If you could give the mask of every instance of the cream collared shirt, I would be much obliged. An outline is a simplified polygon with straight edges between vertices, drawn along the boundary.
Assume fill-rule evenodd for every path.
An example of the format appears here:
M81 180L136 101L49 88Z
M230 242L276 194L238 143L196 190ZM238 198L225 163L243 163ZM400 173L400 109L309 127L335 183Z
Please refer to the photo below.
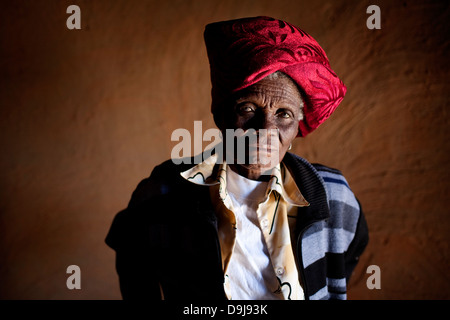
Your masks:
M282 163L272 170L269 180L262 189L260 184L251 182L231 171L225 163L218 164L216 154L205 160L205 161L180 174L190 182L209 187L212 200L218 220L218 232L221 249L223 270L225 275L224 288L229 299L283 299L300 300L305 298L299 280L295 258L291 243L296 240L291 239L297 211L296 207L309 205L302 195L289 172ZM259 188L258 197L254 199L242 189L239 196L239 188L246 188L246 183L248 188ZM232 180L233 186L226 186Z

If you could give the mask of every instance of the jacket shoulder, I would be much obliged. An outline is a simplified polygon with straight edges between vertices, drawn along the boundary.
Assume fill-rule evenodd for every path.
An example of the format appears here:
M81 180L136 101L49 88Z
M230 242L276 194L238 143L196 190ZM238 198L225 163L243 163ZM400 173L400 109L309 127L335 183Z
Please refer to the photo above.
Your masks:
M317 171L319 175L323 180L328 190L331 186L332 187L336 189L338 184L345 187L350 191L351 191L351 189L349 183L340 170L333 168L320 164L315 163L313 166Z
M356 208L360 207L355 196L347 180L341 171L337 169L333 168L320 164L315 163L313 166L317 171L323 182L327 191L329 201L339 201L344 202Z
M312 163L312 165L317 171L321 172L328 172L333 174L340 175L342 176L342 172L339 170L335 168L330 167L322 164L316 163Z
M186 161L182 163L178 164L169 159L154 167L149 177L141 180L132 194L129 204L129 207L133 207L149 200L155 197L159 197L167 195L181 188L186 187L186 181L181 177L180 173L188 169L193 166L192 162Z
M361 206L357 198L340 170L319 164L313 164L322 179L327 193L328 202L330 210L330 218L327 222L329 228L345 229L349 234L355 234L358 227L358 222L361 215ZM350 244L351 243L347 243L346 247ZM351 237L347 240L351 241Z

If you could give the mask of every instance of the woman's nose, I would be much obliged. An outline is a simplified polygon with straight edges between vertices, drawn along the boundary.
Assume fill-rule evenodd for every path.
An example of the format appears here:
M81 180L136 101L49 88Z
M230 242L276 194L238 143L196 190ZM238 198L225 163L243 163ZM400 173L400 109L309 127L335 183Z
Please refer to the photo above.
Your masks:
M268 130L273 129L277 129L273 116L269 113L263 112L256 117L254 125L254 129L259 130L263 129Z

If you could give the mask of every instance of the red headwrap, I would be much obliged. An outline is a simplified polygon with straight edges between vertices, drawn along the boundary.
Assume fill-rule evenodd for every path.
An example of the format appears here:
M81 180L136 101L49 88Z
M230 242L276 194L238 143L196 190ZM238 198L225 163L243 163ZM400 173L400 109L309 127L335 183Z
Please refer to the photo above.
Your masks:
M304 106L304 118L299 123L299 136L305 136L314 130L332 114L342 100L346 92L346 87L331 68L326 54L316 41L304 31L286 22L268 17L254 17L213 23L206 26L204 36L211 69L212 93L212 112L226 96L252 85L272 73L279 71L285 73L303 90Z

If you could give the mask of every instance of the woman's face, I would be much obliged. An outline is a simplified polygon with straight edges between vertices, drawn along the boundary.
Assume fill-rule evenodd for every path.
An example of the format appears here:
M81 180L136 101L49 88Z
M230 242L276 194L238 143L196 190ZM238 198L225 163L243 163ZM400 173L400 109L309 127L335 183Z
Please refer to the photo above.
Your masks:
M261 129L266 129L268 133L273 133L277 144L268 146L267 140L262 139L258 139L257 144L253 150L257 150L262 157L266 156L268 151L277 152L278 159L277 164L282 160L290 145L297 135L298 131L298 123L302 116L300 108L301 104L301 95L294 82L286 77L277 76L279 77L268 77L249 87L240 91L234 95L228 108L224 111L221 123L221 128L225 141L226 137L225 129L239 129L255 131L257 136ZM266 161L254 163L250 161L241 164L234 160L234 164L229 166L236 172L250 179L258 180L262 175L273 167L272 162L268 166Z

